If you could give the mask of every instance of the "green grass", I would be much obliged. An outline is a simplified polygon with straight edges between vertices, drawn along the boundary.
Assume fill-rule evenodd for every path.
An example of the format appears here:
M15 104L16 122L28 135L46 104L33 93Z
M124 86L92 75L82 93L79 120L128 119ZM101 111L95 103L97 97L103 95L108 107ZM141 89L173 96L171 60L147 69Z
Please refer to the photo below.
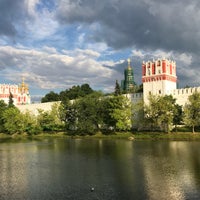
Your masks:
M36 138L51 137L68 138L97 139L121 139L148 140L200 140L200 132L198 132L194 134L190 132L183 132L171 133L151 132L133 132L135 133L129 132L118 132L106 134L99 132L93 135L81 134L83 135L71 135L64 132L55 132L46 133L48 132L44 133L41 133L36 135L32 135L30 136L26 134L15 134L11 135L2 133L0 133L0 139L7 138L17 139L24 138Z

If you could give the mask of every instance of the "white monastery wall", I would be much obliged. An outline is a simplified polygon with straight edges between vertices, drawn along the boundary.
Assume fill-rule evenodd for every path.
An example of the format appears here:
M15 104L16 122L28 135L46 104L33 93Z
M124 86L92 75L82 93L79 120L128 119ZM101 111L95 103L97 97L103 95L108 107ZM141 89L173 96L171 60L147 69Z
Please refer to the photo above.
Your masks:
M171 95L176 99L176 103L182 106L184 106L188 101L188 97L194 93L195 92L200 92L200 87L194 87L192 88L186 88L173 90L171 91Z
M135 93L133 94L125 94L126 97L130 100L131 100L132 103L137 103L141 101L142 99L143 101L143 93Z
M56 102L39 103L32 104L22 105L18 105L16 106L20 111L24 113L28 111L29 112L30 112L35 115L38 115L39 114L38 110L49 111L51 110L53 105L56 103L60 104L60 101L58 101Z

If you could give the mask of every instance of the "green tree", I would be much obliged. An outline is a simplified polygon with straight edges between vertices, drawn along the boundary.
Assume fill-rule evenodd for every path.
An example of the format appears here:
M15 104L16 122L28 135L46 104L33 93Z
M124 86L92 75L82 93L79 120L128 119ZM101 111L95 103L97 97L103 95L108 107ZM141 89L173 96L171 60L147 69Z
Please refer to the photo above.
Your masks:
M160 96L156 96L150 95L149 100L149 104L145 106L145 116L148 121L153 125L153 128L155 128L158 126L163 130L166 132L168 132L170 131L170 127L172 126L175 113L176 112L175 105L176 100L170 95Z
M120 86L118 82L118 80L116 80L115 88L114 95L116 96L121 95L121 90Z
M37 121L37 117L30 112L31 111L26 111L25 113L21 113L21 119L23 127L22 129L24 133L25 132L30 135L39 133L40 131L41 133L41 128L42 127L38 126Z
M60 115L59 104L55 103L52 107L50 111L45 111L41 109L38 110L39 114L37 117L37 120L39 125L43 131L57 131L61 129L63 124L60 118Z
M162 97L161 97L159 102L160 108L160 114L159 121L160 123L163 127L164 131L169 133L172 127L173 123L174 116L176 112L176 106L175 108L176 99L173 98L172 95L166 95Z
M41 100L42 103L46 102L50 102L59 101L60 99L59 95L56 93L52 91L49 92L49 93L44 96Z
M0 132L4 132L4 124L3 115L5 111L7 108L7 104L2 100L0 100Z
M102 94L97 92L98 93L93 93L84 97L84 98L79 99L76 103L77 113L77 129L83 133L95 134L94 133L94 132L100 129L100 125L102 121L101 119L101 115L97 115L99 114L99 109L101 102L101 98Z
M51 114L50 116L50 112L39 109L39 111L38 109L39 114L37 118L38 124L44 132L45 131L51 131L53 130L55 125L54 124L54 118Z
M63 91L60 92L60 99L61 101L65 101L67 99L71 100L86 96L86 95L90 94L94 92L89 85L90 84L84 84L80 86L79 85L75 86L74 86L71 88L67 90Z
M131 113L131 103L126 99L123 103L123 107L121 108L117 108L113 110L112 116L116 121L116 130L123 131L130 130L132 126Z
M77 124L76 126L77 120L77 113L76 102L68 99L66 97L65 101L64 98L60 105L59 110L60 120L64 123L66 130L76 130L77 128Z
M104 107L105 113L104 111L103 117L104 123L107 128L108 129L112 128L112 129L121 131L130 130L132 125L131 122L132 115L131 110L131 104L130 102L125 96L121 95L119 96L111 96L105 99L104 102Z
M9 133L9 134L20 133L24 132L24 124L22 119L23 117L22 118L22 113L20 112L18 108L14 107L7 107L9 108L5 110L2 117L4 123L4 127L5 131Z
M89 87L89 83L88 85L87 83L80 86L82 87L80 88L84 96L85 96L94 92L90 86Z
M140 86L135 85L135 92L138 93L142 93L143 91L143 84L138 85Z
M160 109L159 108L159 103L158 105L159 99L158 97L154 95L150 95L148 100L149 100L148 104L145 104L144 107L144 115L146 123L146 125L150 125L151 130L153 131L157 129L159 125L158 121Z
M10 91L9 99L8 106L9 107L13 107L14 106L13 95Z
M67 89L64 91L62 91L58 94L52 91L46 94L41 100L42 103L47 102L60 101L64 101L68 99L72 100L75 99L82 97L83 97L94 92L90 86L88 85L90 84L84 84L80 86L79 85L75 86L73 86L69 89Z
M132 104L132 120L133 128L135 128L139 130L144 128L145 124L145 120L146 122L144 115L144 104L143 100L141 101L140 101L134 104Z
M187 126L192 127L192 132L195 133L195 127L200 125L200 93L198 92L196 92L194 93L188 97L189 102L185 105L184 110L184 121Z
M179 125L183 123L183 113L182 106L181 106L177 104L175 104L175 110L173 120L173 125L175 125L175 130L177 133L177 125Z

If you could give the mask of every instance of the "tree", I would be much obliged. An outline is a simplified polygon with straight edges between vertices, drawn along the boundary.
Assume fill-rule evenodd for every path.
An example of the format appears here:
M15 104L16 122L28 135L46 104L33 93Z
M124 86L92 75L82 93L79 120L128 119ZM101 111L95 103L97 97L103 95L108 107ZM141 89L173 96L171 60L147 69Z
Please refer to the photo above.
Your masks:
M184 108L184 121L187 126L192 127L192 132L195 133L195 127L200 125L200 93L198 92L196 92L194 93L188 97L189 103L186 104Z
M120 130L124 131L126 130L130 130L132 125L131 122L131 104L129 100L124 96L120 95L121 96L111 96L105 99L104 102L104 118L103 116L104 123L108 129L111 128L112 128L115 130Z
M86 84L80 85L82 86L76 85L78 86L72 86L71 88L67 89L64 91L62 91L58 94L52 91L51 91L44 96L41 100L42 103L47 102L60 101L64 101L68 99L71 100L86 96L86 95L90 94L94 92L87 82Z
M118 80L116 80L115 89L114 95L116 96L121 95L121 90L120 86L118 82Z
M13 107L14 106L13 95L10 91L9 99L8 106L9 107Z
M131 110L131 102L123 96L122 101L122 106L121 108L117 108L113 110L112 116L116 121L116 129L120 131L123 131L130 130L132 126L131 113L132 115Z
M83 84L83 86L82 84L80 88L84 95L84 96L90 94L94 92L90 86L88 85L90 84Z
M183 121L183 113L182 106L181 106L177 104L175 104L175 110L173 120L173 125L175 125L175 130L177 133L177 125L180 125Z
M42 103L46 102L50 102L59 101L59 99L60 99L58 94L52 91L49 92L49 93L44 96L41 100Z
M144 104L143 100L140 101L134 104L132 104L132 120L133 128L137 128L138 130L142 128L144 128L145 124L144 109Z
M156 128L156 126L158 126L163 130L166 132L169 132L170 130L170 126L172 125L174 117L176 111L175 108L175 104L176 100L171 96L173 95L157 96L150 95L149 100L149 105L146 105L145 108L145 118L151 122L154 128Z
M101 103L101 98L102 94L97 92L86 96L76 101L77 117L77 129L83 133L95 134L93 133L98 130L99 130L101 122L102 122L101 118L98 111L99 111L99 106Z
M4 130L4 124L3 115L5 111L7 108L7 104L2 100L0 100L0 132L3 132Z
M158 102L159 100L157 96L151 95L150 95L148 100L149 100L148 104L144 105L144 114L145 120L147 125L150 125L151 129L151 130L155 130L159 126L158 123L159 114L160 110L159 109Z
M143 91L143 84L138 85L140 86L135 85L135 92L138 93L142 93Z
M42 127L38 126L37 119L38 118L29 111L26 111L25 113L21 113L21 120L23 123L22 122L23 126L23 132L25 132L30 135L39 133L40 131L41 133L41 128Z
M60 119L65 125L66 130L76 130L77 128L77 124L76 126L77 120L77 113L76 102L68 99L66 98L67 99L63 99L59 107L59 113Z
M60 118L59 111L59 106L56 102L52 107L50 111L45 111L41 109L38 110L39 114L37 118L38 123L41 127L43 131L56 131L60 129L61 127L62 129L62 124L63 124Z
M7 107L9 108L5 110L2 117L4 123L4 127L5 131L9 133L9 134L20 133L24 132L24 124L22 119L23 117L22 118L22 113L20 112L18 108L14 107Z

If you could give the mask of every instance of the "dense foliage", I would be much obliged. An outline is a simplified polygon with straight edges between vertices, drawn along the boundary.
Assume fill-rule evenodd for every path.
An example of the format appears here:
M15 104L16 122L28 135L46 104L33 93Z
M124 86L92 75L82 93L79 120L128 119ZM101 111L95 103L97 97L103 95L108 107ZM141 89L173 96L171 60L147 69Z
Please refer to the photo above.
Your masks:
M62 91L58 94L52 91L51 91L44 96L41 100L42 103L46 102L63 101L67 99L73 100L78 98L83 97L94 92L90 86L88 85L90 84L84 84L80 86L74 86L71 88L64 91Z
M176 125L181 123L182 117L182 111L181 107L176 104L176 101L171 95L159 96L150 95L149 98L149 102L148 104L144 106L144 119L146 120L146 124L149 125L150 125L150 129L155 130L161 130L166 132L170 132L172 129L172 125Z
M101 92L95 92L89 95L88 95L73 102L67 101L61 103L62 112L62 118L66 126L65 126L67 130L72 130L80 132L82 134L93 134L98 131L119 130L123 131L124 130L130 130L131 126L131 105L129 101L123 96L113 96L105 97Z
M185 116L184 114L184 120L185 124L191 127L192 127L192 131L194 134L195 130L195 127L200 126L200 93L196 92L190 96L189 97L189 102L185 105L184 112Z

